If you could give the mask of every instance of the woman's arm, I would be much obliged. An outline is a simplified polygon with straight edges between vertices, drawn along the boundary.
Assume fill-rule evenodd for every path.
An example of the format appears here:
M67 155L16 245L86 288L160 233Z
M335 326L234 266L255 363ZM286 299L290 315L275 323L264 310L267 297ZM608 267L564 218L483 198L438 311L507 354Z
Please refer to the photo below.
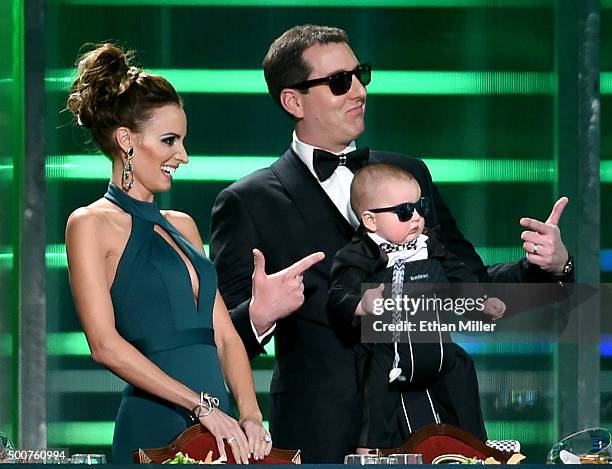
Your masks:
M270 452L271 444L268 434L262 424L262 416L256 398L252 372L244 345L233 324L223 299L217 289L213 312L213 324L215 340L222 371L236 401L240 416L240 423L248 439L249 452L257 459L261 459ZM195 222L187 215L176 212L167 212L168 218L174 225L199 251L203 252L203 244Z
M224 302L219 292L217 291L213 315L215 338L222 370L238 406L240 418L240 423L248 438L250 451L258 460L271 451L271 441L268 433L262 425L262 415L257 402L256 397L252 372L244 346L240 337L234 327Z
M66 230L66 238L70 283L77 311L90 348L93 359L129 383L136 387L189 410L195 409L199 402L199 394L166 374L120 335L115 328L114 313L106 271L106 257L109 251L107 231L108 221L105 215L97 209L80 208L69 217ZM228 425L217 425L218 431L213 431L209 425L228 417L217 409L208 416L201 419L202 423L210 429L215 436L222 437L233 433L220 434L221 431L227 431ZM224 455L224 447L222 443L218 450ZM238 454L237 461L244 460Z

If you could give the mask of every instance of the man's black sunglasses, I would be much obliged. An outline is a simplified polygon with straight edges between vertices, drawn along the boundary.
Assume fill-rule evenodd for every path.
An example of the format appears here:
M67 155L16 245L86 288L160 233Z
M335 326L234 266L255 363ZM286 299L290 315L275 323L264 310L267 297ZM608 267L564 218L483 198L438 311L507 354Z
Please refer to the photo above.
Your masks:
M429 212L430 205L428 197L422 197L415 203L407 202L399 204L395 206L389 207L370 209L369 211L376 213L389 212L394 212L397 214L399 221L404 222L409 221L412 217L415 209L424 218Z
M345 94L350 90L352 83L352 77L354 74L363 86L367 86L371 81L371 64L367 63L358 65L353 71L344 71L338 72L326 77L307 80L288 87L291 88L302 90L321 84L327 84L331 90L332 94L337 96Z

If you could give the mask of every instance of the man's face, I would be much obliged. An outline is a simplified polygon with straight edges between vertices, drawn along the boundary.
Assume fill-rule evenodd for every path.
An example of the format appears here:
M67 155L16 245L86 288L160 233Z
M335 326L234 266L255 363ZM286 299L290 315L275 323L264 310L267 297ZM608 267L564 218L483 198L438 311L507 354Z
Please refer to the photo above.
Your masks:
M339 96L334 96L328 85L324 84L311 87L306 94L299 93L298 98L301 102L299 120L296 126L296 131L300 139L306 143L331 151L341 151L364 131L364 121L365 105L367 94L365 87L353 75L351 87L347 93ZM303 51L303 58L311 66L311 72L308 79L326 77L340 71L352 71L359 63L347 43L331 43L324 45L315 45Z

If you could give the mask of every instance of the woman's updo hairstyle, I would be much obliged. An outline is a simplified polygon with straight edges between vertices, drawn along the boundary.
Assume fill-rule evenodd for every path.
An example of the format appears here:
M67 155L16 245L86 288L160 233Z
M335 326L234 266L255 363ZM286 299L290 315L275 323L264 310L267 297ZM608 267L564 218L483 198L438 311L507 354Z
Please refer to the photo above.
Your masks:
M131 64L133 57L133 51L125 52L115 44L105 43L82 55L77 62L77 77L72 85L68 102L68 108L74 115L78 124L91 130L94 141L107 156L111 157L120 153L113 134L116 128L124 126L138 133L141 124L147 120L154 109L169 104L183 105L181 100L173 86L164 78L158 75L148 74Z

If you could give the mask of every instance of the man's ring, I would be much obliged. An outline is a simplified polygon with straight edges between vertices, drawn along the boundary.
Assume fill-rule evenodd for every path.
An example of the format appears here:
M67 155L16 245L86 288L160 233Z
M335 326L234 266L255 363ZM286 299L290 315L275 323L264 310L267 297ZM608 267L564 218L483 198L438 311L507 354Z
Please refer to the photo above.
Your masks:
M235 439L235 437L231 436L228 438L226 438L228 444L231 445L232 445L232 444Z
M534 243L533 254L538 254L539 245Z
M266 442L266 443L270 443L272 440L271 441L271 436L268 434L267 434L263 436L262 435L261 440L262 440Z

